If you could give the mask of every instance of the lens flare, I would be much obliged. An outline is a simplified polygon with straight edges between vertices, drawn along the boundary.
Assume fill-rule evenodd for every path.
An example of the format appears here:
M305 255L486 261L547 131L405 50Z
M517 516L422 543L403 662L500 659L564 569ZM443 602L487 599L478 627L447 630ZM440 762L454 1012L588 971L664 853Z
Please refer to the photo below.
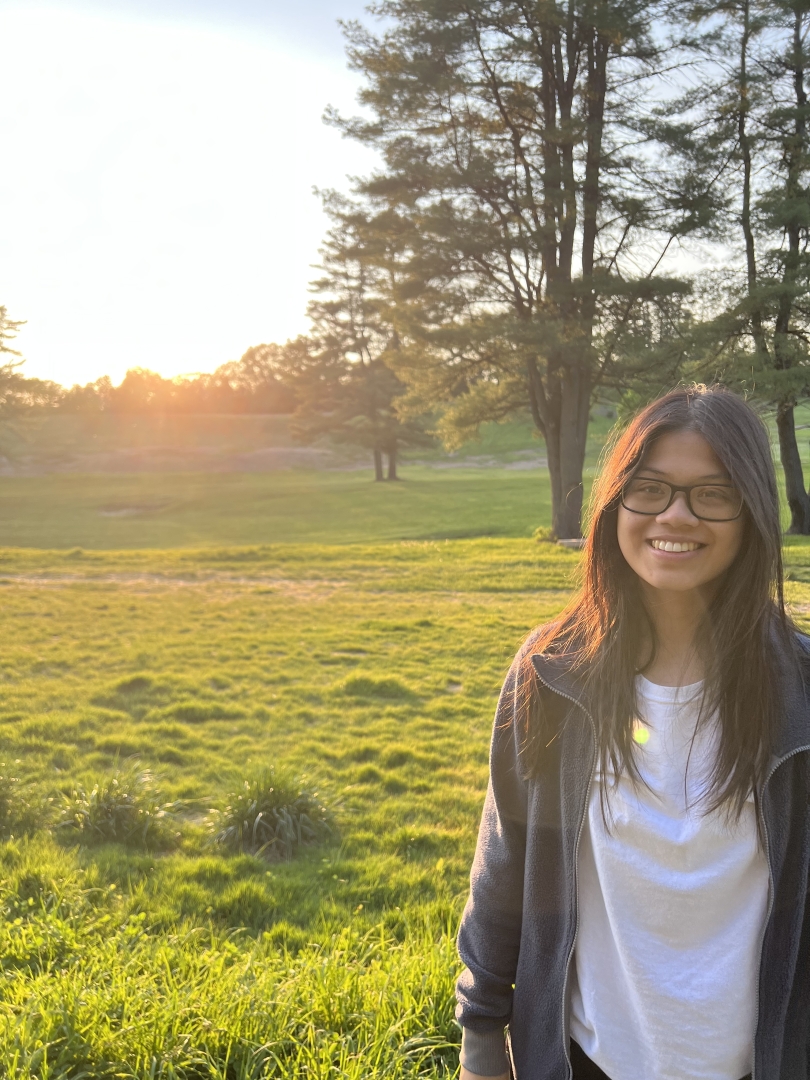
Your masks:
M642 721L638 719L634 721L632 737L636 743L643 746L649 741L650 735L650 730Z

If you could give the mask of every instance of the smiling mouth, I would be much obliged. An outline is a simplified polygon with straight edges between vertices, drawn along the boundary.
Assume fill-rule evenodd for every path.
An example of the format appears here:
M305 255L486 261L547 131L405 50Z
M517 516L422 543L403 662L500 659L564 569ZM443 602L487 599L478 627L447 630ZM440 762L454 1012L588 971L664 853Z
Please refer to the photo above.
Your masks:
M694 542L678 542L657 540L648 541L655 550L670 552L689 552L697 550L705 545Z

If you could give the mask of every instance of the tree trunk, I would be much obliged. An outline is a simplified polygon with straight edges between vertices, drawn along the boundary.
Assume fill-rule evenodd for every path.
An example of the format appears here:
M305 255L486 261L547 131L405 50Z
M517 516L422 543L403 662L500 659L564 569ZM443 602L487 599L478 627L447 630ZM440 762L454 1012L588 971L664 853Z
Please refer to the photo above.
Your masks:
M545 440L552 499L552 530L557 539L577 539L581 537L581 518L583 502L583 473L591 386L583 364L570 363L566 366L559 365L555 370L549 364L548 393L544 388L536 364L530 362L529 369L530 396L535 423Z
M600 186L602 163L602 150L607 82L607 64L609 44L605 36L594 31L588 43L587 56L588 64L587 135L584 178L582 192L583 205L582 260L583 282L591 286L593 278L595 249L598 230L598 213L601 196ZM584 321L588 324L592 323L595 311L595 297L590 287L583 308Z
M383 460L382 451L376 446L373 451L375 474L375 481L384 481Z
M387 480L392 481L398 480L397 469L397 452L395 448L393 448L387 452L388 462Z
M779 437L780 457L785 477L786 493L791 519L787 532L791 534L810 535L810 500L804 486L803 470L796 440L794 418L794 406L792 401L780 402L777 410L776 421Z
M785 478L786 494L791 517L788 533L810 535L810 500L804 486L803 472L795 432L793 396L779 402L776 418L781 457ZM781 295L778 300L774 329L774 362L777 370L786 370L795 364L790 338L791 322L795 301L795 290L801 255L801 229L799 219L794 211L785 230L788 242L784 258ZM793 138L785 140L785 157L788 171L785 194L789 200L798 201L802 196L801 178L805 160L806 132L805 116L807 97L804 89L803 10L794 6L794 49L792 60L796 106Z
M751 138L748 128L748 115L751 107L748 71L748 50L752 32L751 25L750 0L744 0L742 7L743 25L740 42L738 124L738 139L743 165L743 179L741 224L745 242L746 260L747 288L751 312L751 328L757 355L763 367L767 367L771 361L761 310L761 299L758 292L758 276L755 240L751 218L752 186L752 151Z
M553 517L553 530L559 539L574 539L582 537L581 524L583 501L583 474L591 385L579 365L566 371L561 382L560 405L560 418L558 423L560 476L560 498L557 506L552 505Z
M543 119L543 225L541 251L545 280L544 310L536 309L533 317L542 317L552 343L545 358L545 377L541 373L542 364L533 359L528 363L529 398L535 423L545 440L551 485L553 534L560 539L580 539L583 498L583 471L591 388L592 328L595 315L595 295L592 286L600 193L608 39L592 26L587 56L587 147L583 195L582 274L586 289L584 299L577 299L578 291L573 279L578 214L574 160L574 142L559 132L569 130L575 102L575 71L579 60L567 51L568 37L556 26L542 35L541 100Z

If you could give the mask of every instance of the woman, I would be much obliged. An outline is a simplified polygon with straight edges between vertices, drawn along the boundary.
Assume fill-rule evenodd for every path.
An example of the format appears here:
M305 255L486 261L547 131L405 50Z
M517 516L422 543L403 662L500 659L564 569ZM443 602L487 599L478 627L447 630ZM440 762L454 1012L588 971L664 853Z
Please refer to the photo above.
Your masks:
M767 431L743 400L719 388L696 387L667 394L640 413L615 444L594 493L582 589L558 619L532 635L517 655L501 693L492 740L489 785L458 947L466 967L457 984L457 1017L463 1029L461 1078L516 1075L519 1080L740 1080L805 1080L810 1074L810 904L807 897L810 850L810 648L784 614L778 497Z

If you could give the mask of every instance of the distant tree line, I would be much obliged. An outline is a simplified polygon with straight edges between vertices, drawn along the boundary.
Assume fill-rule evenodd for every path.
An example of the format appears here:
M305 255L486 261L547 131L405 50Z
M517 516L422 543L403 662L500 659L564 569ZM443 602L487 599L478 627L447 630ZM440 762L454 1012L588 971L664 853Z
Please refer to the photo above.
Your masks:
M296 408L296 393L280 378L278 358L282 348L273 344L253 346L238 360L223 364L213 372L168 379L145 368L130 369L117 387L107 375L89 383L66 388L53 381L27 377L22 374L20 354L10 345L23 323L9 319L5 306L0 306L0 354L15 358L0 364L0 417L16 415L28 411L59 411L68 413L173 414L289 414Z
M368 11L383 18L379 34L356 22L345 27L350 65L362 75L362 118L326 115L345 135L376 149L381 166L355 183L351 198L321 193L331 223L309 309L311 331L286 345L262 345L213 374L171 381L135 370L115 389L106 381L59 393L56 408L100 407L125 411L293 411L293 431L306 442L328 435L369 449L378 479L395 476L399 450L438 437L450 448L476 435L482 422L528 416L546 446L556 536L580 536L587 423L593 404L607 401L626 411L685 379L720 381L749 395L775 417L793 532L810 533L810 500L798 448L794 409L810 395L810 109L806 88L810 10L805 0L581 0L377 0Z
M76 385L69 389L56 388L53 405L62 411L77 413L99 411L128 414L281 414L293 412L296 402L294 394L279 378L275 371L276 359L281 347L273 345L259 345L249 349L240 360L226 363L210 374L199 374L169 379L144 368L130 369L117 387L106 376L83 386Z

